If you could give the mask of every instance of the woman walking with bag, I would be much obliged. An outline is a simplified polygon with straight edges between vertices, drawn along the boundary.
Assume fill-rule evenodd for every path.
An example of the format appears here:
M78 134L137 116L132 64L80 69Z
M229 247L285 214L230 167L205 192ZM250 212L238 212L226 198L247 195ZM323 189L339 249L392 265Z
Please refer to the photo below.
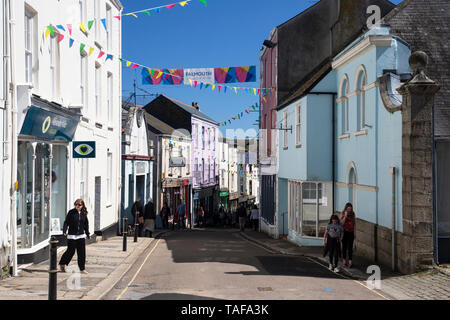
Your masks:
M89 226L87 214L89 214L82 199L79 199L74 202L75 208L69 211L65 219L63 227L63 233L67 238L67 249L61 258L59 265L62 272L65 272L65 268L70 262L76 250L78 259L78 265L81 273L87 274L88 273L85 269L86 252L85 247L85 238L90 239Z

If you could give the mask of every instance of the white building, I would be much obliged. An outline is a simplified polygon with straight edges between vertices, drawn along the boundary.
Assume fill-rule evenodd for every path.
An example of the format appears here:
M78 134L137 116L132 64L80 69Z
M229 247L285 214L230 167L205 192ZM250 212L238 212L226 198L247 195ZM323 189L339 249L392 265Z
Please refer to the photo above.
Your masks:
M134 220L131 211L134 202L140 199L142 205L145 205L149 199L155 200L154 183L155 147L153 140L149 139L146 123L144 117L144 111L142 106L135 106L134 104L123 102L122 107L122 186L121 209L121 218L128 218L128 224L132 224Z
M47 246L51 235L60 235L66 213L78 198L84 199L89 212L90 232L105 236L117 233L117 223L120 215L121 121L121 64L118 58L121 54L121 21L112 17L120 15L123 8L119 0L100 0L96 1L78 0L10 0L12 7L12 19L15 23L11 24L12 43L11 52L13 107L17 114L12 120L14 138L10 155L17 154L17 159L13 159L13 181L17 181L17 189L10 209L14 218L11 226L13 251L12 258L14 266L30 262L37 262L48 258ZM73 142L95 142L95 159L74 159ZM84 146L80 153L86 156L94 150Z

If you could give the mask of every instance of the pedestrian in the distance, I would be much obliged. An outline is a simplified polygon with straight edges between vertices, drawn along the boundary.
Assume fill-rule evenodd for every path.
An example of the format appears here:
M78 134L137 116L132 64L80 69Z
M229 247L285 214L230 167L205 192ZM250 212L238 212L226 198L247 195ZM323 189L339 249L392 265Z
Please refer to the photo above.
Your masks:
M63 226L63 233L67 238L67 249L61 258L59 265L62 272L66 271L66 267L70 262L76 250L77 251L78 265L81 273L87 274L88 273L85 269L86 254L85 243L85 238L90 239L89 226L87 214L88 214L84 201L81 199L77 199L74 204L75 208L71 209L66 216Z
M346 266L347 264L347 253L348 255L348 267L351 268L353 264L352 259L354 242L356 238L355 233L356 222L356 218L355 214L353 210L344 210L344 217L340 220L343 227L344 231L342 243L342 247L343 265Z
M143 214L144 220L144 224L143 228L144 232L144 235L148 236L149 235L151 237L155 229L156 212L155 211L153 202L151 198L150 197L144 209L144 216Z
M337 215L333 215L330 220L329 224L327 225L326 230L324 235L323 244L325 246L324 255L329 254L329 269L335 272L339 272L338 264L340 253L340 243L342 239L343 235L343 228Z
M168 206L167 202L164 202L163 206L160 212L160 214L162 217L163 227L166 229L170 228L169 227L169 223L168 221L170 213L170 209Z
M251 211L251 215L250 217L254 230L254 231L258 231L259 221L259 211L256 205L254 205Z
M247 211L245 207L244 203L241 203L237 213L238 214L240 231L245 231L245 226L247 215Z
M139 197L134 203L131 210L133 217L134 221L134 225L133 227L135 231L140 236L142 236L142 232L144 223L143 213L144 214L143 210L143 206Z
M178 221L179 221L178 225L178 229L185 229L185 206L184 202L181 202L179 206L177 208Z

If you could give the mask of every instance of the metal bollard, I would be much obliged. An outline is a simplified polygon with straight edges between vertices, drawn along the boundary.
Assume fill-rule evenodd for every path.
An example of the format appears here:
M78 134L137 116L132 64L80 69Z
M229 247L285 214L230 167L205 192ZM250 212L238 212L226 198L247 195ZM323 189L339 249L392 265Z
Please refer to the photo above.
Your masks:
M123 250L124 252L127 251L127 219L125 216L123 219L123 232L122 230L123 238Z
M57 300L57 271L58 273L57 266L57 244L60 242L53 236L52 235L50 242L49 240L50 246L50 258L49 279L48 300Z
M136 212L135 216L135 220L134 237L134 242L137 242L138 240L139 225L138 220L138 212Z

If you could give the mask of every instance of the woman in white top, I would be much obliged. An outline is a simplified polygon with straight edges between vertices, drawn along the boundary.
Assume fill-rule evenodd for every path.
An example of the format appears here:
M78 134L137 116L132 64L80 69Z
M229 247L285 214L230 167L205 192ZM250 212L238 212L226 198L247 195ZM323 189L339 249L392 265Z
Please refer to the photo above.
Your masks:
M256 205L254 205L252 211L251 209L251 214L250 218L253 225L255 231L259 230L258 229L259 217L259 211Z

